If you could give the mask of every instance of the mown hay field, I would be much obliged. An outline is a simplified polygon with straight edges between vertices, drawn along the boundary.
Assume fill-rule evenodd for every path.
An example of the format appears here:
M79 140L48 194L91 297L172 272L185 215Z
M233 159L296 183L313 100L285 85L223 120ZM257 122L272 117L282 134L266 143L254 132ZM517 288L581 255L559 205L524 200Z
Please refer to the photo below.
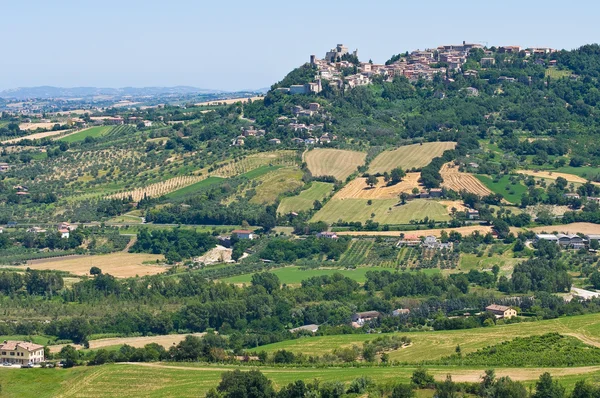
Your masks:
M350 175L357 170L357 168L365 163L366 153L348 150L330 149L324 149L318 148L313 150L309 151L304 154L303 159L306 163L313 176L334 176L337 180L344 181Z
M533 176L533 177L546 179L555 180L559 177L561 177L565 179L569 182L584 184L587 180L585 178L572 174L553 171L545 171L523 170L518 170L514 173L523 174L529 176Z
M397 184L388 186L382 178L378 178L378 184L371 189L366 182L367 179L362 177L354 179L342 188L334 197L334 199L398 199L401 192L411 193L414 188L421 190L422 186L418 181L420 177L420 173L407 173L403 180Z
M481 196L486 196L493 193L475 177L468 173L460 172L457 166L454 166L451 162L443 165L440 173L443 179L442 187L459 192L464 190L471 193Z
M537 233L547 232L550 233L555 232L569 234L574 234L578 233L587 234L600 234L600 225L591 223L582 222L560 225L542 226L529 229Z
M165 260L162 255L118 252L104 255L82 256L68 257L36 260L32 260L27 263L27 267L38 270L54 270L63 271L82 276L89 275L90 268L94 266L99 268L106 274L110 274L116 277L121 278L133 277L137 275L142 276L159 274L166 271L168 268L157 265L144 265L143 262L153 262Z
M16 143L23 140L33 140L45 138L60 135L65 133L69 131L70 130L59 130L57 131L53 131L37 133L32 134L24 136L3 141L1 142L4 144L11 144Z
M431 200L425 200L419 199L407 202L405 205L399 205L399 199L372 199L370 206L367 199L337 199L334 197L323 206L323 208L313 216L311 222L322 221L329 223L333 223L339 220L350 222L355 222L359 221L363 223L369 220L383 224L409 224L411 220L421 220L427 217L436 221L449 221L450 217L446 207L438 202Z
M310 187L294 197L286 197L282 199L278 208L278 214L288 214L291 212L307 211L313 208L315 199L321 201L325 198L332 192L334 184L314 181Z
M441 156L444 151L455 148L456 142L428 142L428 143L408 145L400 147L394 150L385 151L378 155L371 163L369 169L369 173L374 174L388 172L397 167L407 170L414 168L421 168L429 164L433 158Z
M64 398L79 397L180 397L184 398L204 396L211 388L215 388L219 384L222 373L236 369L247 371L253 368L247 366L170 363L138 363L134 364L116 364L97 366L84 366L67 369L34 369L26 371L19 369L2 369L3 396L10 398L17 397L27 397L46 398L59 396ZM340 381L346 384L359 377L366 376L380 383L409 383L416 366L396 367L352 367L312 368L274 367L261 366L259 370L271 381L276 391L296 380L329 382ZM510 376L513 380L523 381L528 385L533 385L542 373L548 372L566 386L568 391L572 390L576 381L586 378L590 380L597 379L600 374L600 367L589 366L570 368L496 368L496 377ZM455 382L480 382L485 371L485 367L451 367L431 366L426 369L439 381L443 381L449 373Z

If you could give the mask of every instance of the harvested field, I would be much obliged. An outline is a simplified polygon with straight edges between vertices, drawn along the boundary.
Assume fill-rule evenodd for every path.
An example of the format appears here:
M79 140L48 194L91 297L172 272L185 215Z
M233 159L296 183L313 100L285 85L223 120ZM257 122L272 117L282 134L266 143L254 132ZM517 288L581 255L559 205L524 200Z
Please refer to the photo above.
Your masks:
M522 174L535 177L536 178L541 178L555 180L559 177L565 178L568 182L579 183L583 184L587 182L585 178L572 174L558 172L552 171L544 171L522 170L517 170L516 173L518 174ZM593 183L599 185L599 183Z
M3 144L9 144L16 143L20 141L28 139L31 140L40 139L48 137L57 136L65 133L69 131L70 130L60 130L56 131L52 131L32 134L25 136L20 137L7 140L6 141L2 141Z
M302 160L307 163L309 169L314 176L333 176L338 180L343 181L351 174L357 170L357 168L365 163L366 153L354 151L334 149L315 149L305 153Z
M465 226L467 227L450 228L403 231L344 231L336 232L337 235L360 236L392 236L396 237L402 234L407 235L425 236L432 235L437 237L441 236L442 231L446 231L448 233L454 231L462 234L463 235L469 235L478 230L482 235L492 231L491 226Z
M430 143L417 144L402 146L395 150L385 151L378 155L371 163L368 172L374 174L388 172L397 167L407 170L414 168L421 168L429 164L433 158L437 157L442 155L444 151L455 148L456 142L428 142Z
M402 192L411 193L414 188L421 189L422 187L419 183L420 173L407 173L406 177L398 184L387 186L383 179L384 178L378 178L378 184L370 189L366 183L367 178L357 178L348 183L348 184L335 195L334 199L397 199Z
M117 346L126 344L138 348L142 348L148 344L155 343L161 345L167 349L171 346L177 344L185 338L188 334L173 334L169 335L146 336L113 338L108 338L93 340L89 340L89 349L96 349ZM61 352L60 351L64 345L49 346L51 353ZM82 349L83 346L75 344L71 344L77 349ZM200 337L206 333L193 333L193 335Z
M202 102L194 104L196 106L207 106L224 105L228 105L233 104L239 102L244 103L249 101L250 100L255 101L264 99L265 98L260 96L256 96L254 97L250 97L226 99Z
M93 266L99 267L105 273L120 278L134 277L137 275L142 276L159 274L167 270L167 268L159 265L144 265L143 262L156 262L156 260L162 261L165 258L161 255L118 252L105 255L83 256L78 256L48 259L34 260L28 261L27 267L38 270L56 270L63 271L82 276L89 275L90 268Z
M543 226L531 228L529 230L539 233L546 232L551 233L553 232L569 234L583 233L584 234L600 234L600 225L591 223L581 222L577 222L579 223L574 223L562 225L557 225Z
M331 224L340 220L351 222L355 222L359 221L364 223L368 220L390 225L399 224L409 224L411 220L422 220L427 216L430 220L443 221L451 220L446 207L436 201L419 199L410 201L403 205L399 205L399 199L337 199L334 197L323 206L324 207L315 214L311 221L324 221Z
M475 177L468 173L460 172L457 166L455 166L451 163L445 163L440 171L440 173L443 179L442 187L458 192L465 191L481 196L486 196L493 193Z
M19 125L19 129L22 130L35 130L39 128L44 129L52 129L56 124L60 124L61 123L45 122L34 122L32 123L22 123Z
M458 200L450 201L452 200L442 200L444 201L439 201L439 203L447 207L449 215L450 214L452 214L452 208L456 208L456 211L463 212L469 209L464 204L464 203Z

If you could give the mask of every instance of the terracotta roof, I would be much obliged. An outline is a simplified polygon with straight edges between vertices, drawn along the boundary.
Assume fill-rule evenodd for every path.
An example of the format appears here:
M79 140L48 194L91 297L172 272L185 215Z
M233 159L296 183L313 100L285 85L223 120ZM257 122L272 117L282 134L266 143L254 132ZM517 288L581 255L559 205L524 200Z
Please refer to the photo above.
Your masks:
M30 343L32 342L10 341L6 341L2 344L0 344L0 349L9 351L18 349L16 347L20 347L28 351L32 351L37 350L43 348L43 346L38 344Z
M506 306L493 304L486 307L486 310L493 311L499 311L503 312L508 310L512 308L508 306Z

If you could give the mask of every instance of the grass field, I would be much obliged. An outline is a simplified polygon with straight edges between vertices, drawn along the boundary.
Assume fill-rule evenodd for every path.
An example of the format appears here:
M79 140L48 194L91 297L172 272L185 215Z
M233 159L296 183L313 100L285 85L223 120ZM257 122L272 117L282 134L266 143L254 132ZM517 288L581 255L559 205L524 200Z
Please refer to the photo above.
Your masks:
M386 268L374 267L362 267L348 270L344 269L310 269L304 270L295 266L291 266L292 267L279 268L269 272L271 272L279 277L281 283L284 283L290 285L299 285L302 281L315 276L331 275L335 273L339 273L360 283L364 283L366 279L365 274L369 271L379 271L386 270ZM243 284L241 283L250 284L252 274L245 274L224 279L223 281L228 283Z
M276 200L282 193L292 191L301 187L305 184L302 181L303 172L301 170L294 168L279 168L256 179L261 183L255 188L256 192L256 195L252 197L250 201L257 204L267 204L275 202Z
M282 166L276 166L265 165L258 167L255 169L242 174L240 175L249 179L254 179L262 176L276 170L280 168Z
M0 383L3 396L11 398L18 397L46 398L59 396L64 398L79 397L195 397L204 396L208 390L217 386L223 373L238 368L232 365L220 365L210 366L202 364L139 363L141 364L115 364L99 366L77 367L69 369L1 369ZM361 376L367 376L379 383L394 382L408 383L416 366L406 367L298 368L287 367L283 368L260 367L260 371L272 381L275 388L279 389L288 384L300 379L308 383L316 379L322 381L339 381L347 383ZM576 381L584 379L596 380L600 375L600 367L583 367L579 368L496 368L496 377L510 376L513 380L523 381L527 385L533 385L542 373L548 371L566 387L568 391L572 390ZM481 367L439 367L428 367L428 372L438 380L443 381L447 374L451 374L454 381L478 382L485 369ZM250 370L247 366L241 370Z
M304 156L304 160L313 176L333 176L338 180L343 181L351 174L357 170L357 168L365 163L366 153L354 151L334 149L315 149L307 152Z
M390 151L385 151L378 155L371 163L369 169L369 173L381 173L388 172L397 167L402 167L405 171L414 168L421 168L429 164L433 158L441 156L445 150L452 149L456 146L456 142L432 142L430 143L416 144L399 147L398 149Z
M371 206L366 199L339 199L331 198L320 211L315 214L311 221L313 222L320 221L331 223L341 220L349 222L354 222L359 221L363 223L370 219L383 224L408 224L412 220L421 220L428 217L437 221L449 221L450 217L445 206L433 200L421 200L419 199L407 202L405 205L398 205L399 199L373 199ZM370 216L374 213L374 217Z
M95 138L108 134L112 128L111 126L96 126L98 127L93 127L86 129L80 131L72 134L67 135L57 140L62 141L69 143L71 143L84 140L86 137L90 137Z
M98 267L106 274L110 274L116 277L124 278L129 277L159 274L166 271L166 267L155 265L144 265L143 262L153 262L164 259L162 255L119 252L105 255L83 256L78 256L29 261L26 267L39 270L56 270L69 272L76 275L89 275L89 271L92 266Z
M510 181L508 176L504 176L496 182L490 177L485 175L476 175L477 179L490 190L495 193L499 193L503 196L506 201L513 203L520 203L522 195L527 192L527 187L519 182L513 185Z
M551 68L547 68L545 74L546 76L551 78L552 79L559 79L561 78L570 76L573 72L569 70L564 70L558 69L555 67L549 67Z
M309 189L304 190L299 194L292 197L286 197L282 199L278 208L278 214L286 214L293 212L307 211L312 209L315 200L321 201L331 193L333 189L333 184L321 182L313 182Z
M518 337L537 335L553 332L569 335L600 344L600 316L594 314L589 315L566 317L544 321L530 322L508 325L501 325L493 327L464 330L427 332L398 333L410 337L412 341L412 346L390 352L390 358L394 360L415 363L425 360L433 360L453 354L459 343L463 354L475 351L483 347ZM286 341L260 347L265 351L272 352L283 349L308 355L322 355L326 352L330 352L335 348L356 345L362 346L365 341L372 340L376 336L366 335L341 335L312 337Z
M213 177L211 176L206 179L185 187L169 193L164 196L167 198L172 199L181 197L195 192L201 189L218 183L225 179L218 177Z

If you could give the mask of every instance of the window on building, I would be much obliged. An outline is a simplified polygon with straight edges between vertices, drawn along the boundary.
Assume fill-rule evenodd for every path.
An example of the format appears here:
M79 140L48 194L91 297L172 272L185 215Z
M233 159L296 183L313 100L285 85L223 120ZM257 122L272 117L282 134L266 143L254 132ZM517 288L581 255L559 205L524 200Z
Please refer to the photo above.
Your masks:
M16 354L13 352L11 352L10 355L13 356Z
M6 352L2 352L2 355L6 355Z

